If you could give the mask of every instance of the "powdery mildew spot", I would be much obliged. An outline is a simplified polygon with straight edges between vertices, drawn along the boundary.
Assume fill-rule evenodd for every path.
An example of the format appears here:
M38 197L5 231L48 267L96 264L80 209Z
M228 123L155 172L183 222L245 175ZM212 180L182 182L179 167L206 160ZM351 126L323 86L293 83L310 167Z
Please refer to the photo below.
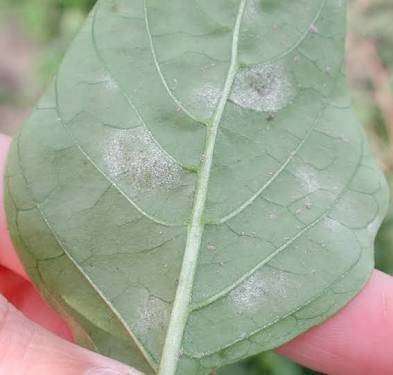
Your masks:
M140 307L139 312L139 317L133 327L134 331L140 338L150 333L154 330L164 330L169 319L170 313L168 305L159 299L151 295L145 302L143 306Z
M290 283L285 273L281 271L271 269L269 272L263 271L261 270L254 273L247 279L229 293L229 298L234 310L240 313L250 311L255 311L259 309L263 309L266 304L271 303L271 299L285 299L288 295L288 288L290 288Z
M222 94L222 90L210 84L206 84L195 92L195 106L198 112L202 114L202 116L208 117L212 116L217 106L219 101Z
M313 169L306 167L302 168L298 168L296 171L296 175L300 180L303 188L306 193L311 193L316 191L320 189L321 188L321 184L319 180L318 176Z
M336 233L342 230L342 225L338 222L335 220L328 217L326 217L324 221L324 224L330 232L335 233Z
M266 298L266 283L258 272L256 272L236 288L231 291L229 295L230 300L236 309L240 311L248 310L253 307L255 307L262 303Z
M247 3L247 5L244 13L244 17L243 17L245 20L252 21L261 13L261 4L260 0L249 0Z
M145 192L159 188L168 189L172 189L179 185L183 172L181 166L167 154L163 151L153 138L152 134L144 127L138 127L136 128L116 131L113 136L108 139L104 152L104 161L107 170L111 177L117 180L121 178L126 178L129 182L133 189L135 194L142 191Z
M374 220L367 225L367 229L370 234L374 235L378 230L380 225L380 221L378 217L377 216Z
M119 89L119 87L116 81L110 76L109 75L105 75L102 80L103 82L104 87L108 90L113 91Z
M295 89L293 84L284 66L279 64L259 64L240 70L236 76L230 98L230 100L241 107L262 112L276 112L286 107L294 97Z

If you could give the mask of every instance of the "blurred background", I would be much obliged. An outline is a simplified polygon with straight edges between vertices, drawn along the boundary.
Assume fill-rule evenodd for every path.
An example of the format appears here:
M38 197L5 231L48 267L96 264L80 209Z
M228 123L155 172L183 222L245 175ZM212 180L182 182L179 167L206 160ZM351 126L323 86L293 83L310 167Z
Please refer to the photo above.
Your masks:
M29 114L33 105L56 70L69 43L79 28L89 10L94 4L96 0L0 0L0 132L13 136ZM393 0L351 0L349 16L350 30L348 38L348 76L353 95L355 109L367 133L376 156L391 186L393 186ZM295 375L316 374L270 352L258 356L239 364L218 371L218 375ZM376 240L377 267L393 275L393 207L392 205Z

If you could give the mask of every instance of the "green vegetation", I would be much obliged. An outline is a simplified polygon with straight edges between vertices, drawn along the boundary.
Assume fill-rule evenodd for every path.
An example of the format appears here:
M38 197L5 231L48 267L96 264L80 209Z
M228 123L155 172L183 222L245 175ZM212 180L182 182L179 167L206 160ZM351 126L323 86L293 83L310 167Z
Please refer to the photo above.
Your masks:
M0 0L0 7L8 12L18 14L25 27L28 32L33 34L38 40L50 42L54 38L63 37L71 32L75 31L75 25L79 25L87 12L94 4L96 0L61 0L57 1L49 0L20 0L16 2L12 0Z
M348 59L349 63L350 81L353 88L354 103L360 118L365 127L374 150L386 175L393 192L393 25L391 21L393 16L393 3L388 0L380 0L358 1L352 0L350 18L352 35L350 39ZM390 209L378 234L376 242L376 264L378 268L393 275L393 204Z
M0 26L11 21L17 23L22 33L26 34L32 44L38 48L38 57L35 62L36 79L42 87L51 75L52 76L61 60L63 53L84 20L87 12L94 4L96 0L21 0L17 1L9 0L0 0ZM6 99L5 94L0 91L0 103ZM11 94L13 101L20 102L20 98L16 98Z

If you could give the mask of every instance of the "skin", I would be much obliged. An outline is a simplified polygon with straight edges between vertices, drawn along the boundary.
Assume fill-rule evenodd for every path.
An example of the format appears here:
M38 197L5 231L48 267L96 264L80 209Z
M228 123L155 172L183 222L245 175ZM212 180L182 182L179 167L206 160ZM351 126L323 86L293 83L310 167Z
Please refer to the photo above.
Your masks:
M72 343L72 336L66 324L40 297L30 282L15 252L7 231L3 202L0 198L0 294L0 353L0 374L26 374L31 375L52 374L63 375L96 374L139 374L138 372L121 364L79 347ZM324 373L335 375L346 375L350 374L363 375L383 375L393 374L393 278L375 270L368 283L358 296L336 315L323 324L312 329L278 349L278 352L305 366ZM10 141L8 137L0 135L0 176L3 176L6 156ZM2 191L2 178L0 178L0 191Z

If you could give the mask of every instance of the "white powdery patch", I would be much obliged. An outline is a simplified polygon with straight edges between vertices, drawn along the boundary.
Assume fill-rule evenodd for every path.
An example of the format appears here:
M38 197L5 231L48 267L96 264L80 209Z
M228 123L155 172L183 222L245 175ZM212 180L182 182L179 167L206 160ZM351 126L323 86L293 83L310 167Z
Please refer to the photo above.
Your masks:
M376 217L373 221L368 224L367 229L369 233L373 236L377 233L379 228L381 224L380 218L378 217Z
M140 337L142 337L150 333L155 330L163 330L166 326L170 316L170 312L169 307L166 303L159 299L155 297L151 296L146 300L144 305L139 309L139 317L133 327L136 334Z
M212 85L207 84L199 89L195 92L195 104L197 111L201 113L203 116L210 117L212 116L217 106L219 101L222 94L222 90Z
M241 70L236 76L230 98L234 103L244 108L251 109L262 112L276 112L286 107L291 101L295 94L295 88L284 66L279 64L259 64Z
M108 139L104 152L104 162L107 170L110 176L115 179L126 178L129 182L133 189L135 194L141 191L145 192L159 188L172 189L176 187L180 182L183 172L181 166L167 154L163 151L154 139L150 131L143 127L116 131L113 136Z
M119 87L116 81L109 75L105 75L102 80L104 87L108 90L113 91L119 89Z
M240 285L230 292L229 296L230 300L236 309L240 311L246 311L263 303L266 299L266 290L267 286L265 280L262 278L260 273L257 272L252 275Z
M250 21L254 20L261 12L261 4L260 0L249 0L247 3L247 5L244 14L244 19Z
M236 288L230 292L229 297L231 303L236 311L240 313L245 312L254 312L260 309L263 310L265 305L272 302L273 299L280 300L287 298L289 288L293 287L284 272L273 270L267 271L258 271L252 274L248 279L243 282Z
M314 192L320 189L321 188L321 184L320 182L317 174L314 170L310 168L305 167L303 168L298 168L296 171L296 176L301 180L302 186L305 191L305 192L310 193Z
M329 229L328 230L334 233L338 232L342 230L342 226L338 221L328 217L326 217L324 221L325 226Z

